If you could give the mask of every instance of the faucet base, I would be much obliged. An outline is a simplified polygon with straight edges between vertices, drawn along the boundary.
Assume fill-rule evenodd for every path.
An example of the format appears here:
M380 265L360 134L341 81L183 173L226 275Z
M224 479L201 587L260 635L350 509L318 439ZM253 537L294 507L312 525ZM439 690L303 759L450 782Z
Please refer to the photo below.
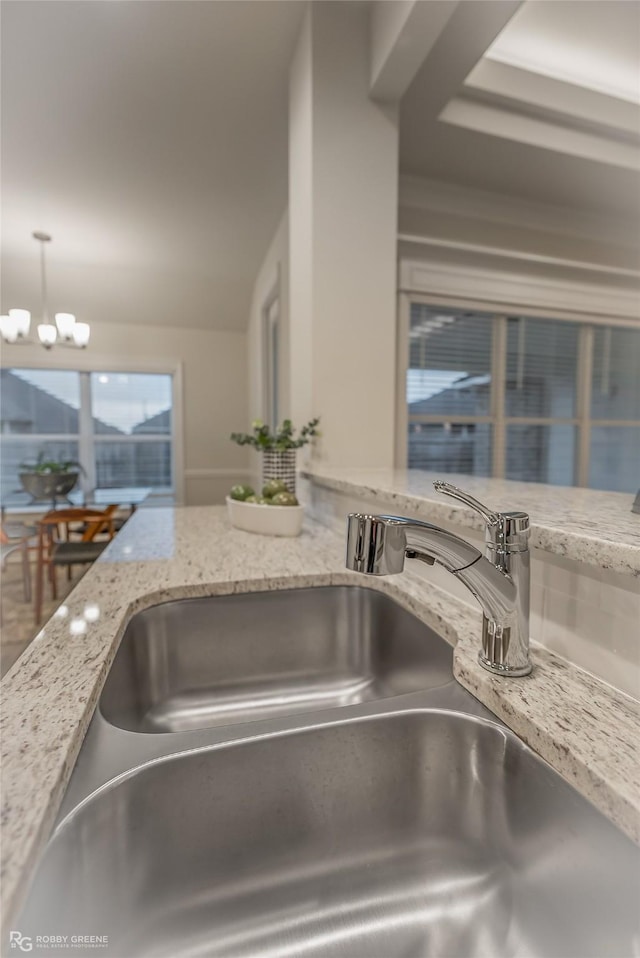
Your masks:
M516 678L525 676L531 673L532 669L531 663L529 662L522 666L517 667L505 665L493 661L486 657L482 651L478 655L478 662L483 668L497 675Z

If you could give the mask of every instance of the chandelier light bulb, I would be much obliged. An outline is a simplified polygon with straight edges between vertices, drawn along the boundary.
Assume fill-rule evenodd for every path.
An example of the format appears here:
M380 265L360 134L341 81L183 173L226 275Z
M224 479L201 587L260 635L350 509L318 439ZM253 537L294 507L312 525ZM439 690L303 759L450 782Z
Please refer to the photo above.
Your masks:
M16 342L18 334L17 329L17 324L14 318L10 315L2 315L0 318L0 334L5 341L9 343L12 343Z
M50 323L39 324L37 328L38 336L41 343L46 348L51 348L55 343L57 336L57 331L55 326Z
M29 310L19 308L9 309L9 315L16 325L17 336L20 338L26 338L29 334L31 319L31 315Z
M73 331L76 321L75 316L70 313L62 313L55 313L55 321L59 335L66 340L73 340Z
M77 322L73 325L72 332L72 338L75 345L83 349L88 344L90 336L90 327L88 323Z

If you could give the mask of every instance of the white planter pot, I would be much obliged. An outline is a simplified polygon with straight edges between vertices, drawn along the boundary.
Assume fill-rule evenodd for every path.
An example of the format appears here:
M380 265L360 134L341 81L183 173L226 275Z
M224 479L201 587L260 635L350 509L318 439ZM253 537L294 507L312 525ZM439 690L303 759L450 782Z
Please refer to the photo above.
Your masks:
M35 501L60 498L66 498L76 485L80 476L79 472L55 473L44 473L22 472L18 475L22 485L26 492L30 494Z
M226 497L228 514L232 525L242 530L258 534L287 537L295 537L301 533L304 511L302 506L273 506L242 502Z

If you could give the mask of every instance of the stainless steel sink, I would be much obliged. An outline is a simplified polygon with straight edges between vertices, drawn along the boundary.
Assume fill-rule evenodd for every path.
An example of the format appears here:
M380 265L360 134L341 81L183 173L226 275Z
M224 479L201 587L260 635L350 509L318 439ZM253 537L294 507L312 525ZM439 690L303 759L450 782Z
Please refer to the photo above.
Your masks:
M101 696L100 711L108 723L130 731L160 733L209 728L355 704L439 686L451 681L451 651L436 634L387 596L363 587L327 587L174 601L155 606L134 616L127 628Z
M345 720L164 757L129 773L98 791L62 821L46 851L26 907L14 926L24 935L107 935L109 942L96 953L122 958L204 956L223 958L357 958L521 958L620 958L637 954L639 877L637 849L513 735L496 722L446 711L419 709ZM73 952L95 955L96 948Z

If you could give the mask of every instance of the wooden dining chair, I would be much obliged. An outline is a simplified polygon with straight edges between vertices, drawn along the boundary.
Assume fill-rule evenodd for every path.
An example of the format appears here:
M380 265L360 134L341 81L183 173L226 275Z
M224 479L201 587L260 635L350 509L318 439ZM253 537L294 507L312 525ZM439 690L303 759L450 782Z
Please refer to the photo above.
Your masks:
M31 602L31 578L28 552L30 537L34 536L36 531L34 527L25 527L21 530L10 530L0 527L0 561L3 572L6 561L11 554L19 551L21 556L23 588L25 602Z
M36 527L20 525L10 527L0 526L0 568L2 573L6 573L6 563L10 555L16 552L20 553L22 573L23 594L25 603L30 603L32 598L31 579L31 572L29 558L30 539L36 534ZM0 590L0 624L3 624L2 601L2 594L4 590Z
M103 510L80 508L72 508L52 510L38 521L38 548L36 574L34 612L36 625L41 622L44 585L44 571L46 566L51 589L52 598L57 598L56 567L61 566L69 568L77 564L91 564L97 559L114 535L114 515L117 510L118 505L111 505ZM96 537L104 533L108 537L99 542Z

